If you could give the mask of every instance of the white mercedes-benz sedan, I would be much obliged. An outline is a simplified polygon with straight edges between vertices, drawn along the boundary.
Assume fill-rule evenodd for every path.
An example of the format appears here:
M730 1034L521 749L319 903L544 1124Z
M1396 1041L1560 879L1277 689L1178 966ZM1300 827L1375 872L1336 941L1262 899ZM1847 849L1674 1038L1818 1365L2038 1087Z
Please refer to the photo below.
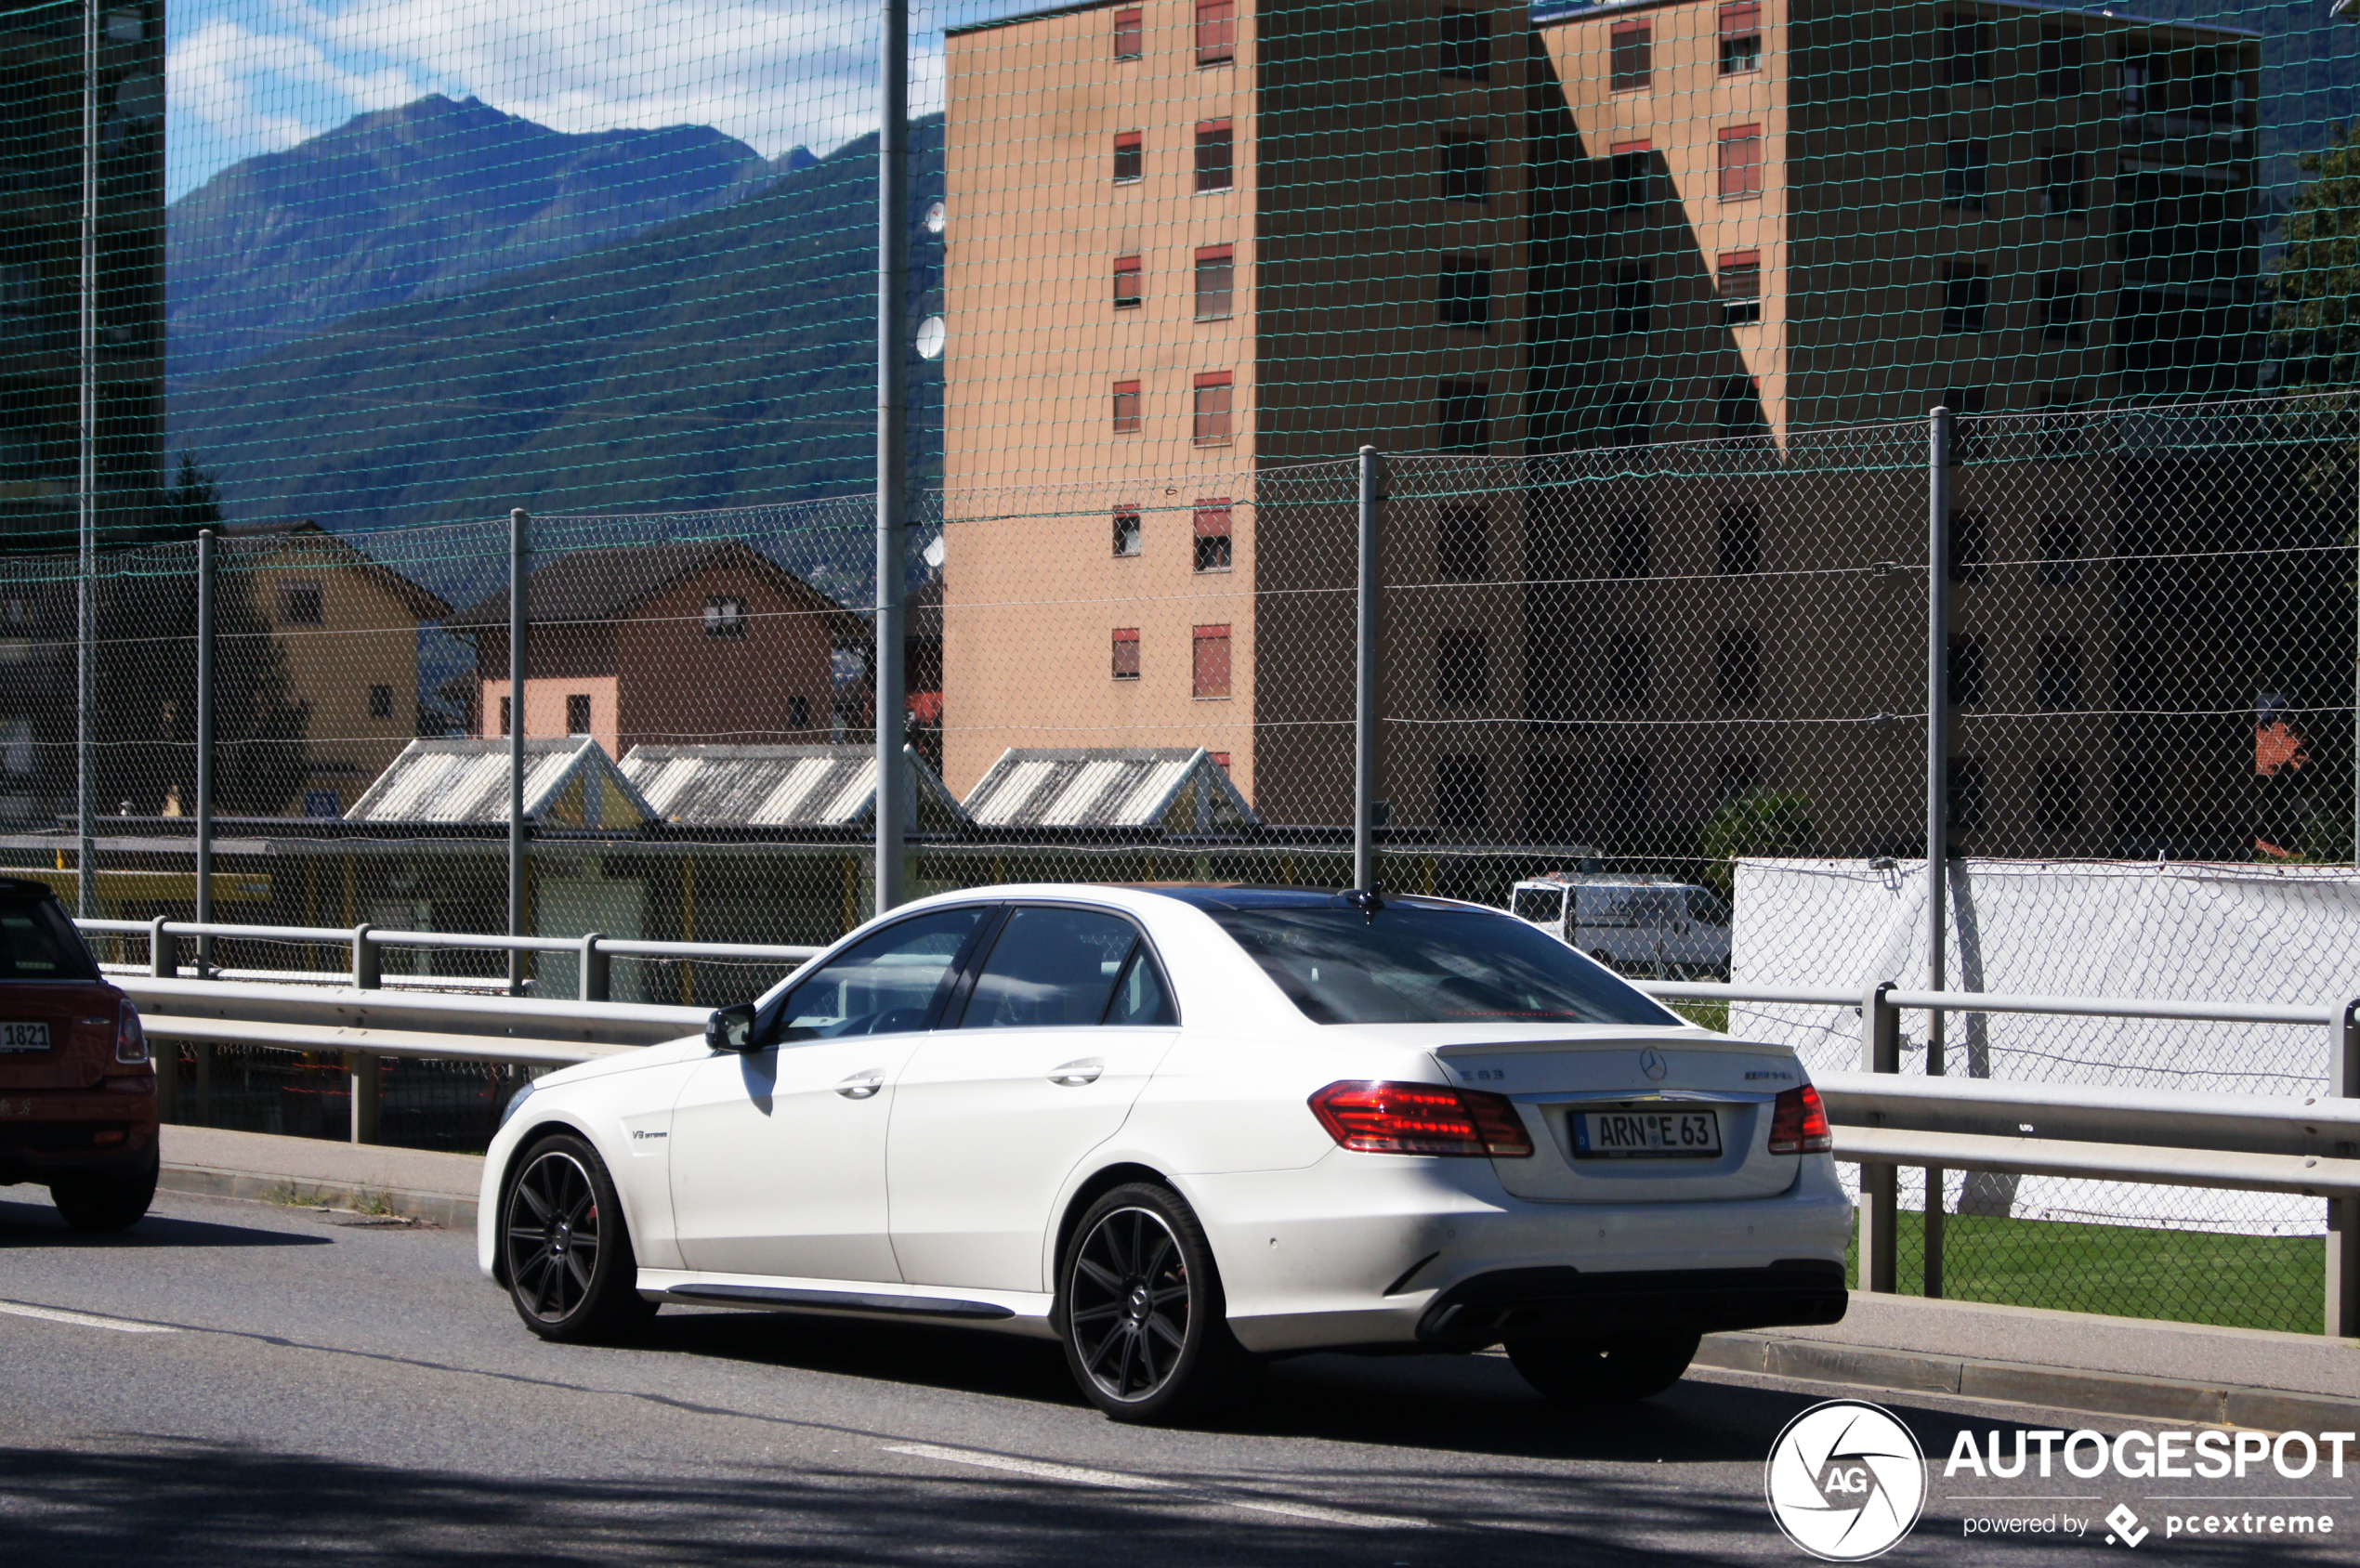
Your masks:
M1694 1027L1554 936L1499 910L1438 898L1291 889L1040 884L976 889L910 903L856 931L760 1000L715 1012L704 1036L603 1059L544 1077L514 1102L487 1157L478 1254L531 1330L553 1340L614 1337L670 1301L952 1324L1060 1340L1082 1392L1117 1418L1168 1420L1218 1394L1267 1356L1318 1350L1472 1352L1500 1344L1542 1393L1577 1402L1641 1399L1672 1384L1709 1331L1839 1321L1852 1208L1835 1175L1824 1108L1792 1052Z

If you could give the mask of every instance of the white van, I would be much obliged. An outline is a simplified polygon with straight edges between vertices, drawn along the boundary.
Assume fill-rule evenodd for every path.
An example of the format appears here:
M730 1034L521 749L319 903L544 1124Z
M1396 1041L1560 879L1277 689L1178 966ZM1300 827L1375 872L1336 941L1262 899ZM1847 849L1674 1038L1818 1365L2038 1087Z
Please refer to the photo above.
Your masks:
M1583 872L1557 872L1514 883L1509 912L1540 926L1610 967L1625 973L1645 973L1659 978L1727 978L1731 956L1730 907L1709 888L1666 878Z

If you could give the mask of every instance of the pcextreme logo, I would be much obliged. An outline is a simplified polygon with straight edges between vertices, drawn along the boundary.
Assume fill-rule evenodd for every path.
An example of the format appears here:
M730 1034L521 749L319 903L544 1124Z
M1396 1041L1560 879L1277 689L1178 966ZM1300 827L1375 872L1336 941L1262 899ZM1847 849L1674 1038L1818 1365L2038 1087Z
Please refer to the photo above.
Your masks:
M1788 1538L1808 1554L1829 1561L1857 1562L1882 1554L1908 1535L1921 1516L1928 1487L1925 1456L1908 1427L1884 1408L1863 1401L1835 1400L1815 1405L1791 1420L1775 1441L1765 1466L1765 1494L1772 1517Z

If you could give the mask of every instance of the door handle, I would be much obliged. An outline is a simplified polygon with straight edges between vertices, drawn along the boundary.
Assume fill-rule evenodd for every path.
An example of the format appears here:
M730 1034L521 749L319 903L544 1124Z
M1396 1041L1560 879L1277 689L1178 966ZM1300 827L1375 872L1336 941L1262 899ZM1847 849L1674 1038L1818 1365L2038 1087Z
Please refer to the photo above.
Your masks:
M849 1076L837 1085L835 1091L847 1099L863 1100L872 1097L880 1091L885 1076L882 1069L870 1069Z
M1104 1063L1098 1059L1082 1059L1062 1065L1051 1070L1048 1076L1051 1082L1064 1087L1080 1087L1095 1082L1104 1072Z

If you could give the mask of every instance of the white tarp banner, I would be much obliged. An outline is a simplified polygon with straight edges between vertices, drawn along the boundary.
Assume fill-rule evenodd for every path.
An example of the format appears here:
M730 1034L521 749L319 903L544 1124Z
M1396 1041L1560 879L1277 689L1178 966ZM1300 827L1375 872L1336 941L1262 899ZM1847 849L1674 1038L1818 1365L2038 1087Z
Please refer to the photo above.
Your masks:
M1949 990L2326 1006L2360 994L2360 876L2348 869L2221 865L1969 860L1953 862L1946 983ZM2327 1027L1955 1013L1946 1026L1946 1074L2008 1080L2297 1097L2324 1092L2330 1041ZM1924 987L1928 978L1925 864L1824 859L1741 859L1736 863L1732 976L1736 984ZM1953 1211L2284 1235L2324 1234L2324 1202L2297 1196L1950 1172L1948 1201ZM1860 1026L1856 1009L1737 1002L1730 1010L1730 1032L1792 1045L1814 1071L1859 1069ZM1903 1013L1902 1072L1925 1072L1924 1013ZM1921 1208L1922 1183L1904 1169L1905 1204Z

